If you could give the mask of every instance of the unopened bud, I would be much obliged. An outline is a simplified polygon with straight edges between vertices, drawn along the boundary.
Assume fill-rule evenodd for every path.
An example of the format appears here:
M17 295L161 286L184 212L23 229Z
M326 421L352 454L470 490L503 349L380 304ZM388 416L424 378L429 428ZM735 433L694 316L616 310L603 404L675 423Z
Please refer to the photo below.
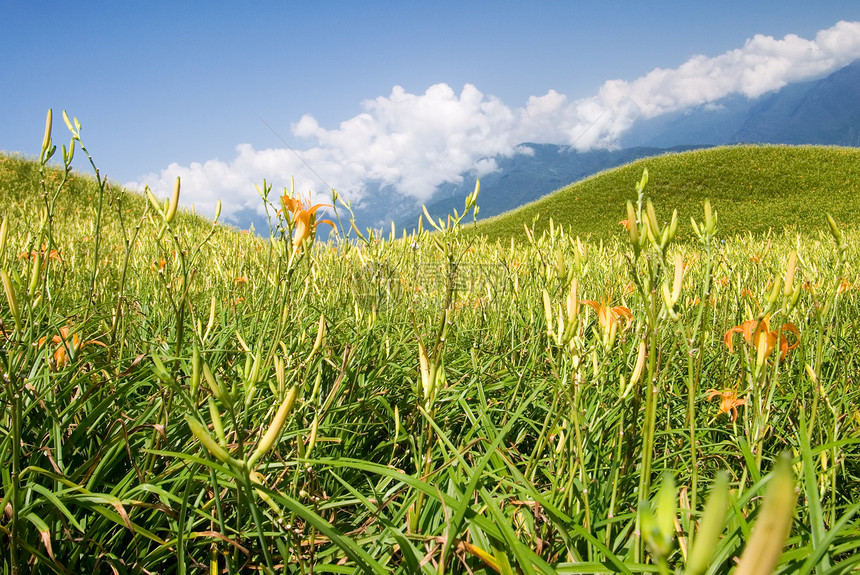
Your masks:
M649 198L646 204L646 230L652 243L656 244L661 236L661 232L653 204Z
M542 293L543 302L547 329L547 333L551 336L553 335L553 316L551 303L549 293L544 289Z
M52 109L49 109L47 114L45 128L44 136L41 150L43 155L47 152L50 146L51 141L52 121Z
M635 211L632 203L628 200L626 204L628 224L631 244L638 255L639 247L639 229Z
M830 229L831 233L836 241L841 246L843 242L843 237L837 223L831 215L827 214L828 225Z
M166 223L171 223L173 220L177 211L179 199L180 191L180 177L177 177L173 193L169 203L165 217Z
M643 171L642 177L639 182L636 186L637 193L641 193L644 189L647 184L648 180L648 171L646 167Z
M287 417L298 395L298 386L295 386L290 389L258 446L248 459L248 468L252 467L274 444L278 438L284 426Z
M796 251L792 251L789 259L785 277L785 284L783 294L785 298L790 297L793 291L793 283L796 267L797 254Z
M705 231L709 234L713 234L716 224L716 214L712 210L712 208L709 199L706 199L704 203L705 221Z
M0 262L2 262L4 257L7 239L8 233L8 219L4 217L0 226Z
M241 468L241 463L231 457L227 451L210 436L206 427L194 418L188 415L185 418L191 432L215 458L222 462L237 468Z
M75 133L75 130L65 110L62 112L63 120L67 127L70 132Z

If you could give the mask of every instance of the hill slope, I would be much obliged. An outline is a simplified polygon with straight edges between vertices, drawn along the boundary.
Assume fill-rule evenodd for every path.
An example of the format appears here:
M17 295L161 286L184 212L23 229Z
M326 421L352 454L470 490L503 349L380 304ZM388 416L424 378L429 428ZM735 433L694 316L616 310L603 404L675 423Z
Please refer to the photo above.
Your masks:
M635 160L667 153L692 149L694 147L679 147L671 149L648 147L638 147L615 150L593 150L586 152L579 152L569 147L550 144L525 143L522 147L531 150L528 154L520 154L507 158L496 159L500 169L481 178L481 210L478 216L483 219L502 214L535 200L548 193L599 172L629 163ZM442 186L437 193L436 200L427 204L428 213L436 217L444 217L455 209L461 210L465 196L474 189L474 177L464 177L464 184L457 186ZM399 227L409 227L417 224L417 216L404 219Z
M640 160L599 174L564 188L511 212L480 222L472 229L491 238L523 237L523 223L530 225L537 218L537 232L548 228L550 218L576 235L604 238L620 233L618 222L624 218L625 200L636 200L634 187L646 167L650 175L645 197L653 199L660 220L669 220L673 209L678 209L681 225L679 234L690 236L689 218L694 215L701 220L701 204L708 196L719 215L719 230L724 235L745 232L757 233L789 226L801 230L820 229L825 225L825 213L831 213L839 222L860 224L860 149L831 147L733 146L663 155Z
M38 161L20 155L0 153L0 216L8 216L28 231L39 226L39 215L46 205L41 187ZM54 207L55 220L67 226L93 227L96 220L99 202L99 187L94 177L84 172L72 171L65 182L62 190L56 197ZM102 225L130 228L136 224L148 202L143 194L125 190L122 186L108 183L105 188L102 211ZM180 196L180 207L177 217L183 226L202 234L207 233L213 225L211 221L186 209ZM45 172L45 185L47 193L52 197L63 179L63 171L51 165ZM234 232L229 226L218 224L218 228Z

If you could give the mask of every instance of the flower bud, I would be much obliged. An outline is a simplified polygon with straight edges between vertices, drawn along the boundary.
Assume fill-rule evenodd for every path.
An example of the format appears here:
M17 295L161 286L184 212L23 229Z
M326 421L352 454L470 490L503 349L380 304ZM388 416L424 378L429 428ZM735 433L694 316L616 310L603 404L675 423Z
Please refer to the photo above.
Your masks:
M268 429L255 450L248 459L248 468L252 467L261 457L267 453L277 440L284 426L287 416L292 408L298 394L299 386L295 386L290 389L280 407L276 413Z
M630 242L637 256L638 256L640 250L639 225L636 216L635 210L632 203L628 200L626 204L628 227L629 225Z
M2 262L4 257L7 239L8 233L8 219L4 217L0 226L0 262Z
M548 293L545 288L542 292L542 295L545 317L547 332L550 337L553 337L554 332L553 327L553 313L550 298Z
M53 110L49 109L47 114L43 141L41 150L43 157L49 148L51 143L52 117L52 111Z
M177 177L173 193L169 203L165 217L166 223L171 223L175 216L178 206L180 190L180 177Z
M215 458L222 462L237 468L241 468L241 463L230 456L228 452L211 437L206 427L190 415L186 415L185 419L192 433Z
M785 284L783 292L783 296L786 298L790 297L793 291L793 282L796 269L796 265L797 255L796 251L792 251L788 263L785 278Z
M219 441L222 446L226 446L226 437L224 431L223 425L218 408L213 397L209 395L208 400L208 407L213 424L213 428Z
M709 199L706 199L704 203L705 221L705 232L709 234L713 234L715 230L717 218L716 216L716 212L713 212L711 206Z
M648 171L646 167L643 171L642 177L639 182L636 186L637 193L641 193L644 189L647 184L648 180Z
M62 114L64 122L66 125L68 130L74 134L75 130L65 110L63 110Z

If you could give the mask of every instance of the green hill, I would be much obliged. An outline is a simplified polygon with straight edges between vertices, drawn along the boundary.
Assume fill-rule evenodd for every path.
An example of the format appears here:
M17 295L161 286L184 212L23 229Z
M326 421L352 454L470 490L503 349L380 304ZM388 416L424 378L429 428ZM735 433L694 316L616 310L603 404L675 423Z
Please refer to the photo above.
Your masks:
M731 146L664 155L643 159L596 175L561 189L513 211L480 222L469 230L492 239L523 237L523 224L534 225L538 233L548 228L550 219L572 233L584 237L607 238L620 233L619 221L625 218L625 200L636 200L635 186L646 167L649 171L649 182L645 191L647 197L653 199L659 218L669 220L672 209L677 209L682 223L680 234L691 234L688 224L690 216L701 217L703 200L708 197L718 212L721 234L765 232L769 229L819 230L826 225L825 214L830 212L840 223L860 224L860 148L808 146Z
M757 233L788 228L799 231L820 230L825 226L825 214L830 212L840 223L860 225L860 148L809 146L732 146L661 155L640 160L595 175L556 191L532 203L468 227L468 232L486 235L490 239L523 238L523 224L534 225L538 233L548 228L550 219L576 235L601 240L621 234L618 222L626 217L624 207L626 200L636 200L634 187L646 167L650 171L645 195L654 201L659 217L668 221L672 209L678 209L681 223L679 237L689 236L689 216L701 217L703 199L710 198L719 215L720 234ZM40 194L37 162L18 156L0 155L0 205L25 221L31 221L45 203ZM59 217L67 221L95 218L98 189L92 177L73 173L57 205ZM104 216L111 222L126 210L131 217L142 210L145 200L137 194L120 193L115 187L108 195ZM184 223L202 230L212 224L185 212ZM59 184L61 172L50 170L48 188Z
M29 231L39 224L39 215L46 205L40 180L38 160L15 154L0 153L0 216L8 216L20 226ZM62 190L56 196L54 207L54 220L67 226L92 227L96 221L99 202L99 187L94 177L90 174L72 171L63 183L63 170L52 165L45 172L45 190L51 200L62 181ZM119 184L107 183L103 197L102 226L133 227L144 210L147 201L143 194L126 190ZM183 226L202 234L211 228L212 222L180 207L179 220Z

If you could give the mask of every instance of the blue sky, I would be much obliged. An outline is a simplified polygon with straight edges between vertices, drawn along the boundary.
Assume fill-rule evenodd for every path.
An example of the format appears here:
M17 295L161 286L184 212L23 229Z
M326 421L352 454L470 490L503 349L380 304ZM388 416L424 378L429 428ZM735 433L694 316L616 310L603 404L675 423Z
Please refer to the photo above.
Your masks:
M853 1L727 1L699 3L674 1L532 2L486 1L432 2L257 2L147 1L36 2L0 0L0 149L38 155L47 108L55 109L55 141L68 142L59 112L64 109L82 122L84 140L102 172L114 180L167 195L177 174L183 178L183 199L205 213L219 196L225 201L225 216L257 207L255 185L265 177L279 190L295 175L298 189L313 189L326 198L329 184L357 202L369 201L368 182L379 182L418 202L428 199L437 185L471 170L477 177L495 168L493 157L529 152L516 144L531 140L580 147L612 146L637 119L708 103L735 92L754 97L788 83L824 75L860 57L860 5Z

